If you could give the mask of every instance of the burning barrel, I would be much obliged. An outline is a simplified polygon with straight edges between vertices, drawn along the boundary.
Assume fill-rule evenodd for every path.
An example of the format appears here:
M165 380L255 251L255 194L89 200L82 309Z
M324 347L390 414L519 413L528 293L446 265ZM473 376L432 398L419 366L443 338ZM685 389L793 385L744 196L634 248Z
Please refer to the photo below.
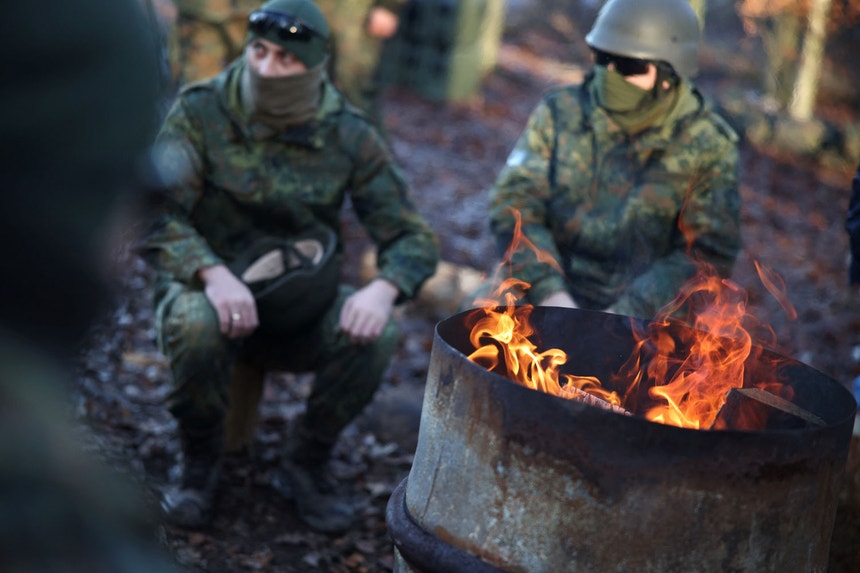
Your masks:
M837 382L808 366L763 349L755 355L758 362L779 362L779 381L791 388L791 403L748 400L759 410L772 409L774 422L755 430L731 428L701 430L677 427L533 390L472 362L466 311L438 323L430 359L418 444L412 469L389 500L387 519L400 573L505 571L533 573L567 571L703 572L826 571L841 475L845 466L856 406L853 396ZM531 311L531 321L544 346L564 348L570 372L608 381L624 367L635 347L634 329L646 325L625 317L600 312L537 307ZM756 376L757 364L748 364L748 376Z

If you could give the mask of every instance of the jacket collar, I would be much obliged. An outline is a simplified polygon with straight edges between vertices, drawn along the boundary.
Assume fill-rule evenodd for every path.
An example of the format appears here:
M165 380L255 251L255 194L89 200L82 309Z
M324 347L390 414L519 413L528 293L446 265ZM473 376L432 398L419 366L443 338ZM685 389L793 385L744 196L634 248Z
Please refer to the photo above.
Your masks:
M249 115L241 105L240 94L240 80L245 64L244 57L239 57L228 65L221 73L211 80L218 97L219 105L233 126L235 136L246 141L257 140L271 140L300 145L320 150L325 144L326 135L336 125L336 117L344 108L346 102L326 76L323 81L322 98L315 119L307 124L286 130L280 131L251 121Z
M683 77L678 85L679 99L669 113L667 119L658 127L645 130L631 139L634 145L646 148L667 148L676 138L678 130L707 110L705 99L692 82ZM621 127L613 121L607 112L601 108L591 99L587 85L593 79L590 74L584 82L580 91L583 103L584 120L600 132L604 132L620 139L628 136Z

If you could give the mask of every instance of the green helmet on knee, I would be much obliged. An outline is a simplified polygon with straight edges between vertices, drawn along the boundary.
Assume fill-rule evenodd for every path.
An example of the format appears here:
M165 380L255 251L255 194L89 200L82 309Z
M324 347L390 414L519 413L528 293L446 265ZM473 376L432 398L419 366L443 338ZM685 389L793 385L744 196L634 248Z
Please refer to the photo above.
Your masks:
M591 30L585 38L589 46L605 52L633 58L668 62L678 74L690 77L698 72L698 50L700 38L700 26L697 15L687 0L609 0L601 9Z

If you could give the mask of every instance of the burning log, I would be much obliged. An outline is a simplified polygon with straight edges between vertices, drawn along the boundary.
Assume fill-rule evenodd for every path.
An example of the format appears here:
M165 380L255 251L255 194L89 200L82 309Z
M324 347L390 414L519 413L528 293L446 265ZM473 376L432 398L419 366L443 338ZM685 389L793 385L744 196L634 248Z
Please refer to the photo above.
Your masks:
M614 404L597 396L590 394L573 386L567 387L562 388L562 397L578 401L607 410L624 415L633 415L630 411L620 406Z
M711 429L729 429L746 430L769 429L795 429L809 427L822 427L827 424L822 418L795 404L763 389L753 387L732 389L727 395L725 403L720 409Z

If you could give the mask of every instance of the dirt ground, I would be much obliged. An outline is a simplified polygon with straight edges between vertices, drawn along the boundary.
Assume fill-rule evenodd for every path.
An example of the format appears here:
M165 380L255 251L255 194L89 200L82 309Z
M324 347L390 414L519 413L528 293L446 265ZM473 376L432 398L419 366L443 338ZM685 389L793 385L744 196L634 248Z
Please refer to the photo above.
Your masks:
M267 381L252 450L228 459L213 525L198 531L162 526L163 544L184 570L220 573L243 571L286 572L386 572L393 568L392 544L384 523L385 506L391 492L409 472L417 434L422 395L435 323L441 318L438 311L413 304L400 308L401 343L379 395L359 421L348 428L336 449L335 471L364 500L360 523L345 535L329 536L309 530L296 518L292 505L280 499L268 483L290 423L299 414L310 383L307 377L275 372ZM852 171L824 171L811 162L742 145L741 172L744 248L732 277L749 292L751 312L774 329L778 349L847 384L860 372L860 296L847 286L847 240L843 228ZM414 189L417 205L440 235L443 260L489 272L495 257L486 226L487 191L541 93L548 87L575 78L580 71L564 46L539 34L524 34L505 40L498 68L485 82L479 97L461 106L427 101L406 88L390 88L383 102L393 149ZM142 484L155 501L158 490L174 477L178 446L174 423L161 404L171 384L164 360L155 349L149 294L149 272L139 260L124 255L121 297L116 310L97 327L81 360L81 373L76 390L78 418L91 431L97 449L129 478ZM860 571L858 522L852 509L841 509L837 522L834 571ZM793 320L761 285L754 268L757 260L783 277L787 296L798 313ZM345 225L349 253L358 257L368 242L353 218L347 217ZM705 71L700 85L713 98L724 83L724 75ZM357 281L356 264L346 274Z

